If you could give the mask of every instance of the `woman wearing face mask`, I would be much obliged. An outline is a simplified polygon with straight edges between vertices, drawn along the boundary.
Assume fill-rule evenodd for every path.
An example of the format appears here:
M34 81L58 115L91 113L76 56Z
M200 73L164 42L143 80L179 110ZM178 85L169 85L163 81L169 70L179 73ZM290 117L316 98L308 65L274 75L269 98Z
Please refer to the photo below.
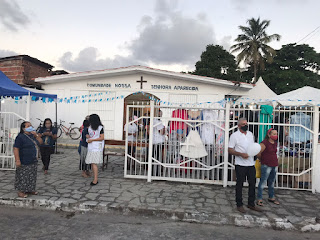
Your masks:
M18 191L18 196L21 197L26 198L29 194L33 195L37 195L36 189L37 169L38 155L39 149L38 145L43 143L42 139L36 132L34 128L32 127L30 122L23 122L20 127L20 132L15 140L14 147L14 153L16 165L15 187Z
M278 135L277 130L272 128L268 130L268 131L264 140L260 143L261 147L261 151L257 156L261 162L261 176L260 181L258 187L257 201L257 205L263 206L262 196L264 187L267 181L268 183L268 194L269 196L268 201L277 205L281 204L275 199L274 192L274 184L276 176L276 172L278 164L277 151L277 143Z
M42 137L43 143L40 147L41 157L42 158L44 174L47 174L50 162L50 155L52 154L53 150L54 143L57 138L57 129L53 128L51 119L47 118L44 120L44 124L43 127L39 130L38 134Z

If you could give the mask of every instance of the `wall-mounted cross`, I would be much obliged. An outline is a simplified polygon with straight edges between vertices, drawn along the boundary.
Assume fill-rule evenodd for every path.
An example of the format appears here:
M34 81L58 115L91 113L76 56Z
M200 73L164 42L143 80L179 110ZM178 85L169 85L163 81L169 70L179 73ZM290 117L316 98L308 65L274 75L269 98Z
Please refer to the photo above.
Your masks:
M137 80L136 82L140 82L140 89L143 89L143 83L147 83L148 82L143 80L143 76L141 76L141 80Z

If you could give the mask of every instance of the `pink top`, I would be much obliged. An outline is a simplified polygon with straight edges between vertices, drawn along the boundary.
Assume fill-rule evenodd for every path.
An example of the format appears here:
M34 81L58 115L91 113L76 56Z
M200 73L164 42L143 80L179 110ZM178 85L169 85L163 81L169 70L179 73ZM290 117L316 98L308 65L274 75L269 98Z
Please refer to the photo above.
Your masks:
M171 134L172 130L185 129L185 130L187 129L187 125L184 122L180 121L171 121L170 124L170 132ZM177 109L179 110L174 110L172 113L172 117L175 118L181 118L183 120L187 120L188 118L188 114L187 110L181 109Z
M266 139L261 142L262 143L264 144L266 148L265 149L261 154L261 160L260 158L261 164L266 165L270 167L274 167L278 166L277 149L277 143L275 140L274 144L271 143Z

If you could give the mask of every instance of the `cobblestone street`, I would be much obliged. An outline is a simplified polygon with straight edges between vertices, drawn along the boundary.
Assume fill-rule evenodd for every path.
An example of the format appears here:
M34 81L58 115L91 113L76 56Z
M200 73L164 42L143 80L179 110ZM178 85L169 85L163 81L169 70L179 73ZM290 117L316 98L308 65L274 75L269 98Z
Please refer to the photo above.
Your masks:
M224 188L220 186L210 185L191 184L156 181L149 183L145 180L123 179L123 167L124 157L111 157L106 171L99 170L99 185L90 187L91 178L81 178L81 173L78 169L79 161L78 152L74 149L60 149L62 154L53 154L48 176L42 173L42 165L39 161L37 187L39 196L30 196L26 199L18 198L14 186L15 171L0 171L1 180L0 187L0 204L16 206L69 211L97 211L101 212L114 211L125 213L136 213L146 215L155 215L168 218L186 221L219 224L225 224L250 227L256 226L279 229L288 229L305 231L320 230L320 195L305 191L277 190L276 195L280 202L280 207L270 203L266 203L261 214L248 209L246 214L241 214L236 211L234 196L234 187ZM246 204L247 189L245 187L244 202Z

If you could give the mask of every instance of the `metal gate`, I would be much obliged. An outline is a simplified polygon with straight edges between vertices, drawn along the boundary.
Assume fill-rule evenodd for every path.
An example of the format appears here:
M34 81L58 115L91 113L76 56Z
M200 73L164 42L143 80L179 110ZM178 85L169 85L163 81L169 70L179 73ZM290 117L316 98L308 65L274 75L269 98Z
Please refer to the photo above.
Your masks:
M319 125L319 108L314 106L307 106L301 107L293 106L289 107L279 106L274 107L271 115L267 116L263 111L261 105L252 104L246 105L239 104L237 105L231 105L229 114L230 124L230 135L237 130L237 119L244 117L248 120L249 129L253 134L255 138L255 142L261 142L265 137L267 130L271 128L278 130L278 140L277 153L279 162L275 187L282 189L311 190L314 191L314 167L317 152ZM228 158L234 165L234 155ZM265 121L267 117L270 121ZM227 147L228 140L225 143Z
M226 109L220 104L211 104L201 105L193 104L187 107L182 106L165 106L155 105L152 101L150 105L133 105L127 106L127 123L125 127L126 137L125 177L149 179L147 181L156 180L161 180L204 183L227 185L227 171L231 171L232 166L224 161L226 152L224 145L225 131L225 115ZM198 148L195 143L191 143L192 139L187 137L192 133L204 143L197 153L193 150Z
M0 112L0 170L15 170L16 167L15 162L13 151L13 147L15 139L18 134L20 130L20 125L25 119L15 113L11 112Z
M235 184L235 177L234 156L229 156L228 151L229 136L237 130L237 120L242 117L247 118L250 130L255 137L255 142L260 142L266 134L266 129L273 128L277 130L279 135L278 148L279 165L275 187L284 189L315 190L312 184L314 177L313 168L318 146L312 142L318 142L319 122L319 107L275 107L267 122L260 105L252 104L247 105L226 103L182 104L175 106L161 106L151 101L150 105L133 105L127 106L127 115L125 130L126 147L124 175L128 178L134 178L147 179L148 181L160 180L216 184L226 186Z

